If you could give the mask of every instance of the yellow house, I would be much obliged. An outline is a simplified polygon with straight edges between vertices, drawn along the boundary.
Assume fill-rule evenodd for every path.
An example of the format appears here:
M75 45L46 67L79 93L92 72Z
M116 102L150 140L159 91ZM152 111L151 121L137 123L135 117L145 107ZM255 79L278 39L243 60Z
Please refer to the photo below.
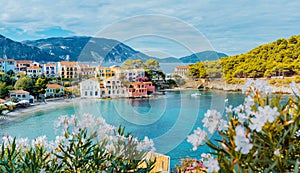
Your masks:
M115 70L113 70L109 67L105 67L99 66L96 70L98 75L101 80L107 79L111 77L115 76Z

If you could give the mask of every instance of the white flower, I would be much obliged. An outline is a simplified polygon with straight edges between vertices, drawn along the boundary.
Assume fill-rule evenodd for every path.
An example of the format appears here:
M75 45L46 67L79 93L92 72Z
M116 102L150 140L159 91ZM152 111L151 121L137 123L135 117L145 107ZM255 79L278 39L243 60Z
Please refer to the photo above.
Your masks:
M207 159L211 157L211 155L210 154L202 153L201 156L202 158L206 158Z
M209 158L203 162L203 164L207 169L206 171L209 173L218 172L220 169L219 164L217 160L211 157Z
M206 132L201 129L199 127L195 130L193 131L195 132L187 137L187 142L191 143L193 145L193 149L194 151L198 149L196 148L204 143L202 142L205 142L207 140L207 136Z
M239 113L237 114L238 120L239 122L243 124L248 118L245 113Z
M244 100L244 104L246 108L249 108L254 105L254 101L253 96L252 98L249 94Z
M143 140L139 142L138 141L137 150L140 151L149 151L153 153L154 152L155 152L154 144L153 140L149 139L146 135L144 138L144 140Z
M280 156L280 152L279 149L277 149L274 151L274 155L278 157Z
M203 126L208 128L208 131L211 133L213 133L215 129L216 129L219 122L221 118L221 114L215 110L208 110L207 113L204 114L204 117L202 121L203 122Z
M32 147L40 146L39 147L43 146L41 147L47 147L47 140L45 134L44 136L40 136L33 140L32 141L32 145L31 143Z
M227 114L232 113L234 111L232 110L233 106L231 105L227 107L225 107L225 109Z
M248 154L251 149L252 149L253 145L251 144L249 139L248 139L243 126L242 125L238 125L235 130L236 132L235 141L234 139L236 146L235 150L238 151L239 151L243 154Z
M227 131L228 127L228 122L226 120L222 119L221 119L219 123L218 130L221 131Z
M253 84L254 80L250 79L248 79L244 85L242 87L242 93L245 94L249 89L252 84Z
M296 137L300 137L300 130L298 130L295 134Z
M264 108L260 107L258 109L258 114L262 115L260 116L265 116L267 121L271 122L270 123L274 122L274 121L279 114L278 110L277 112L277 107L272 108L269 106L265 106Z
M17 147L23 151L25 151L28 146L29 148L29 142L28 138L19 138L21 139L17 139L16 142Z
M261 132L262 128L264 125L266 121L265 117L261 116L257 116L259 117L255 117L251 118L250 122L249 127L253 132L254 130L258 132Z
M244 109L243 105L238 105L240 106L235 107L233 110L235 114L236 114L240 113L244 111Z

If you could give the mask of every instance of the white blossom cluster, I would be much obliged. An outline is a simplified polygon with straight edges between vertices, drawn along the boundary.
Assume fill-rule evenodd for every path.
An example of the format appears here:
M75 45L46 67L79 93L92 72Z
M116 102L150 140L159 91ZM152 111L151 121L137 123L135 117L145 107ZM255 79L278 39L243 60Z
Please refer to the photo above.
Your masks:
M255 96L264 97L272 93L272 88L264 82L259 80L248 80L243 87L242 92L247 95L244 100L244 104L233 108L232 104L225 108L226 113L233 116L238 122L237 126L233 127L235 132L234 138L235 148L236 151L239 151L243 154L248 154L253 147L251 136L251 132L261 132L266 123L273 123L280 114L277 109L277 107L265 106L260 106L254 101ZM215 110L208 110L205 114L202 121L203 127L207 128L208 132L213 133L215 129L222 133L227 133L229 126L229 122L226 120L221 118L221 114ZM187 136L187 141L193 145L193 150L197 150L197 147L204 144L207 139L207 135L205 131L199 128L197 128L192 135ZM214 159L209 155L203 154L202 157L204 160L203 165L207 168L207 172L211 172L218 171L219 169L218 161ZM273 152L276 157L280 156L280 149L277 149ZM296 133L295 137L300 137L300 130ZM227 148L223 143L219 143L223 148ZM250 129L246 131L246 127Z
M206 132L198 127L196 130L193 131L195 132L187 137L187 141L193 145L193 149L194 151L198 149L196 148L201 145L207 140L207 136Z
M204 165L207 169L206 168L207 173L210 173L217 172L221 169L220 168L218 161L211 156L210 154L202 153L201 155L203 163L203 167Z
M244 127L242 125L238 125L235 129L236 134L235 138L234 142L235 141L236 146L235 150L238 151L239 151L243 154L248 154L250 150L251 150L253 146L250 142L250 133L247 134L245 131Z
M246 94L247 96L249 92L250 93L254 93L253 94L257 93L261 95L268 95L272 93L272 89L270 85L269 85L265 82L261 80L256 80L248 79L244 85L243 85L242 89L242 93Z
M100 142L105 140L107 142L107 146L105 146L106 152L113 154L122 154L122 148L126 148L126 146L121 146L128 144L128 140L129 141L133 142L134 146L136 146L136 151L154 152L155 150L153 141L147 137L140 141L136 137L116 134L115 127L106 123L104 119L100 117L96 118L89 114L85 114L81 117L77 117L74 115L70 117L64 116L59 117L55 124L56 128L62 127L62 132L60 136L56 136L56 139L53 141L48 141L46 136L41 136L37 138L30 141L26 138L15 139L16 147L22 151L27 151L31 146L33 149L37 147L42 147L47 150L47 153L51 153L50 157L51 159L55 158L54 153L63 157L64 153L59 149L59 145L63 146L65 151L70 148L71 141L76 144L81 143L85 143L84 138L81 138L81 141L73 140L79 133L83 129L88 129L90 134L94 133L97 135L96 142ZM11 145L14 139L10 136L3 136L2 141L5 148Z

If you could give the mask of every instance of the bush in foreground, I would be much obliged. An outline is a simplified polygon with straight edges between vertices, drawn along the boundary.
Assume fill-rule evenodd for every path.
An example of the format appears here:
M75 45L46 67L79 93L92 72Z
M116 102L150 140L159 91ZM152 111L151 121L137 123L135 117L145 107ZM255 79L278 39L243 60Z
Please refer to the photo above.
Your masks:
M47 141L46 136L38 137L30 142L27 138L16 139L8 136L4 136L0 152L0 172L75 172L150 172L154 165L155 161L146 158L146 153L154 151L153 141L145 137L144 140L140 141L129 133L125 133L122 127L116 128L108 124L101 118L95 119L92 115L85 114L81 118L73 116L71 117L64 116L60 117L56 124L57 127L62 129L61 136L57 136L55 141Z
M299 128L300 118L300 104L299 89L293 83L292 88L294 92L294 97L290 97L288 100L282 99L280 95L272 95L270 87L262 81L258 80L249 80L245 85L243 89L245 96L244 104L233 108L232 106L226 107L226 118L222 118L221 114L215 110L208 110L202 121L204 126L208 130L196 129L187 139L193 146L193 150L197 150L197 147L206 143L213 151L208 154L202 154L202 162L206 172L242 172L295 172L299 172L300 154L300 132ZM213 134L216 129L221 137L214 142L208 140L208 134Z

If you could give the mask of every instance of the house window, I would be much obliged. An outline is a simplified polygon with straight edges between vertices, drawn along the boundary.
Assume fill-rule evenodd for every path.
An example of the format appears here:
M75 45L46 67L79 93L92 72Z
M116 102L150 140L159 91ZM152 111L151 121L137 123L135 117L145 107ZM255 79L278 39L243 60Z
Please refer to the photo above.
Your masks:
M96 90L95 92L95 96L98 96L98 92Z
M93 96L93 92L91 90L90 92L90 96Z
M85 91L85 96L87 96L87 91Z

